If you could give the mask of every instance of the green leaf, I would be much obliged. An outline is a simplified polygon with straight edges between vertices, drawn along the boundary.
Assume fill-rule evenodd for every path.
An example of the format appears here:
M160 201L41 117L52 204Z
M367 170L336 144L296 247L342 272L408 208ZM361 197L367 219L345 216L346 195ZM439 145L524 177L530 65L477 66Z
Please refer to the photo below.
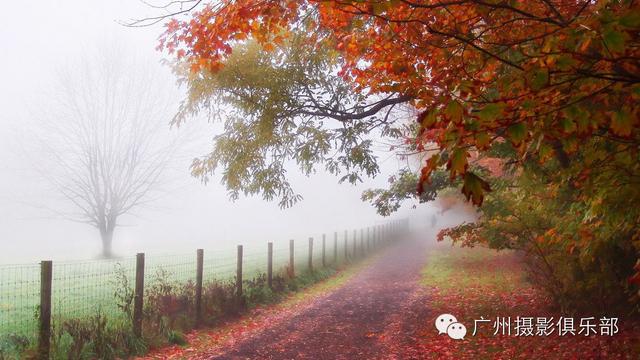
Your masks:
M632 125L631 116L625 109L621 109L613 114L611 122L611 131L615 134L621 136L631 136Z
M625 48L625 41L623 33L620 32L614 29L610 28L603 32L603 38L606 45L609 50L615 52L624 52Z
M562 118L560 121L561 129L562 127L563 132L569 134L575 132L577 128L575 122L570 119L566 118Z
M552 157L554 153L554 151L553 147L549 144L545 142L542 142L540 146L538 151L539 159L540 162L543 163Z
M594 116L586 112L581 106L573 105L563 110L562 113L565 117L565 119L560 120L560 124L564 132L568 134L572 133L576 131L580 134L586 134L590 129L591 121L595 121Z
M561 54L557 59L556 64L559 70L566 71L571 69L576 63L575 59L570 55L568 54Z
M475 139L476 147L480 149L486 149L490 143L490 139L489 135L485 132L480 132L475 135Z
M525 75L528 82L530 88L535 91L541 90L543 88L549 83L549 73L548 68L537 68L527 71L526 75Z
M453 150L448 162L447 167L450 171L450 175L452 179L458 175L462 175L466 170L468 166L467 158L468 154L466 150L458 148Z
M464 110L462 105L457 101L455 100L451 100L447 105L445 109L445 114L452 122L457 124L461 122L462 120Z
M619 23L621 25L625 27L635 29L640 28L640 12L632 10L620 18Z
M489 183L479 177L471 172L467 172L464 176L464 180L462 190L462 192L465 196L467 200L471 200L474 205L480 206L482 205L485 193L491 191Z
M490 103L485 106L479 111L478 116L482 122L487 123L492 122L501 116L505 105L504 103Z
M526 139L527 135L527 129L525 123L518 123L512 125L507 129L507 133L508 137L516 147L520 144Z

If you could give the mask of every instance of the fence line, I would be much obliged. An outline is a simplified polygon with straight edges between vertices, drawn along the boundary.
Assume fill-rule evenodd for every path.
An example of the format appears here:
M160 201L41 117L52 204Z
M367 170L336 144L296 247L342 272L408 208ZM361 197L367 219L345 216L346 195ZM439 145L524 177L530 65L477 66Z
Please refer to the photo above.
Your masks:
M206 251L198 248L195 254L150 256L140 253L133 257L111 260L53 262L44 260L38 265L0 265L0 341L4 335L18 335L28 338L37 338L39 357L48 359L52 329L57 322L74 317L88 316L98 311L105 315L125 318L125 314L115 301L118 296L125 297L126 293L118 293L121 287L132 288L133 306L131 314L132 328L135 335L142 336L142 324L145 290L167 280L177 284L193 284L194 293L193 314L196 327L202 323L203 283L233 279L237 301L241 302L243 297L243 279L249 280L259 275L266 277L267 286L272 287L275 274L283 274L291 278L306 271L350 262L363 257L409 228L406 218L366 229L353 230L353 237L349 239L349 231L345 230L340 243L339 232L334 232L332 242L325 233L319 237L309 237L307 244L290 241L288 247L270 242L265 249L248 249L239 244L235 258L219 251Z

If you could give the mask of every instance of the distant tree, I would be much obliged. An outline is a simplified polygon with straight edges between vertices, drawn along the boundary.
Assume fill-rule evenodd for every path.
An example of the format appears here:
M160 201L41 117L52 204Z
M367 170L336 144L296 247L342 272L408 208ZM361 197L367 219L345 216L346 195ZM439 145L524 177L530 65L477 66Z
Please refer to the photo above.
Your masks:
M63 218L91 225L99 231L102 244L102 257L113 257L112 246L115 231L121 217L152 201L163 182L166 170L177 144L177 137L162 136L162 130L167 130L170 116L169 108L168 89L151 70L149 66L121 51L104 51L97 56L84 58L80 62L61 71L51 100L53 105L40 117L37 132L38 142L44 151L44 158L50 163L39 169L44 178L49 182L55 192L70 205L70 209L58 206L51 210Z

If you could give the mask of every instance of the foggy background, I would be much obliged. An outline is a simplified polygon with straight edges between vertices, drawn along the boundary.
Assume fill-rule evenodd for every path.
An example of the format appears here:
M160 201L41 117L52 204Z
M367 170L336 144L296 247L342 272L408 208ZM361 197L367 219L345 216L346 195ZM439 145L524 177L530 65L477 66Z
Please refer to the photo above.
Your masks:
M175 88L174 103L168 106L169 111L161 121L165 124L168 140L178 131L188 131L190 140L171 165L170 180L162 197L150 206L135 211L136 216L125 216L120 222L126 225L115 228L114 254L127 256L139 251L158 253L187 253L199 248L225 248L241 244L264 244L268 241L281 241L293 238L303 241L309 236L319 237L324 231L331 240L335 230L342 236L345 229L354 230L390 220L377 215L374 208L360 200L361 191L368 188L386 186L388 177L396 172L401 165L391 153L380 153L381 175L360 185L338 184L335 176L320 172L308 178L300 175L294 167L289 173L291 184L305 199L290 209L280 210L276 202L265 202L259 197L243 198L231 203L217 176L205 185L190 175L189 166L192 158L203 154L211 147L212 127L203 119L190 121L181 130L170 129L168 123L182 95L168 66L161 65L162 54L156 51L157 39L163 30L161 25L143 28L127 28L116 22L159 14L137 0L84 1L78 0L40 0L36 1L4 3L0 19L0 173L0 263L22 263L42 260L83 259L93 258L100 253L101 245L97 230L91 226L55 218L41 207L55 208L63 205L34 167L56 165L37 163L45 159L32 151L37 114L45 113L52 106L50 97L43 95L52 89L59 71L87 55L114 44L122 44L125 49L158 70L165 81ZM400 218L411 214L415 223L428 219L433 209L423 204L414 211L408 203L393 217Z

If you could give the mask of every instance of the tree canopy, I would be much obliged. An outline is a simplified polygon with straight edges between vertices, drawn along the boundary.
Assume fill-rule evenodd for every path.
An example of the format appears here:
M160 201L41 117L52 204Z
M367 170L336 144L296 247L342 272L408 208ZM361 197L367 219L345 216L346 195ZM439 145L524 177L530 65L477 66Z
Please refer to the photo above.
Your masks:
M295 30L303 27L308 35L305 42L337 51L340 57L340 76L353 86L354 92L385 95L394 94L411 98L411 104L421 111L418 120L421 130L414 139L420 148L426 142L436 142L445 154L434 154L424 168L422 180L426 180L435 168L446 163L452 177L462 177L468 190L476 193L476 202L480 202L483 191L482 180L467 170L469 148L484 150L498 138L507 138L522 156L538 154L544 158L554 154L563 158L576 151L587 137L606 137L624 143L637 135L639 77L637 37L640 20L635 1L456 1L452 2L430 1L224 1L206 5L187 21L171 20L161 41L161 46L187 60L195 72L205 70L214 73L222 69L233 52L233 45L249 38L255 39L267 50L273 49Z
M209 154L195 160L192 167L193 173L207 181L211 172L220 167L224 168L222 179L234 199L240 194L261 194L267 200L277 199L282 207L287 207L301 199L286 179L287 164L295 163L304 174L311 174L320 163L329 173L340 174L341 180L353 183L361 180L363 176L373 176L380 172L373 151L373 140L370 135L375 130L383 137L398 138L402 133L395 124L396 116L390 116L397 105L407 102L406 97L392 95L380 96L367 96L354 91L345 80L335 74L337 61L333 57L308 44L303 34L294 33L268 53L256 40L234 45L234 52L226 58L224 67L215 72L203 70L195 73L183 64L179 64L176 69L181 80L188 86L189 95L182 104L173 124L180 125L192 115L205 110L210 116L224 121L224 131L216 136L213 149Z
M257 43L269 69L243 73L242 77L254 76L250 90L230 95L246 116L257 112L241 100L253 97L272 114L257 110L261 119L306 119L315 130L295 126L277 134L290 134L286 147L293 151L296 138L318 139L313 146L294 156L305 170L329 151L326 131L315 126L323 119L345 120L353 128L368 129L381 120L401 142L403 152L424 156L418 172L404 173L393 179L390 189L374 190L363 195L386 214L397 208L397 201L407 197L408 183L414 183L416 196L446 186L433 175L443 171L475 205L481 205L490 191L489 206L483 206L483 218L479 223L450 230L447 234L468 244L487 241L497 247L518 247L534 254L542 243L542 254L565 254L555 259L561 264L569 253L584 274L600 266L618 274L609 279L618 289L640 284L640 259L633 274L632 263L612 264L616 253L637 260L640 247L640 212L637 208L640 185L640 101L640 4L630 0L610 1L550 0L518 1L466 0L312 1L269 1L247 0L204 3L185 20L170 19L159 46L188 66L189 80L233 73L239 54ZM225 165L243 164L244 169L262 165L254 158L236 157L214 152L208 162L195 162L195 173L202 174L216 167L219 160ZM342 148L342 163L375 175L375 161L352 147ZM240 121L232 131L237 141L262 136L252 122ZM396 103L406 103L416 113L411 123L400 117L383 115ZM471 158L497 158L504 171L497 177ZM313 84L312 94L344 94L327 102L316 102L294 79ZM315 61L296 68L296 56L282 57L283 49L294 48ZM269 192L254 186L257 172L247 184L226 178L232 188ZM191 86L190 97L202 95ZM268 90L259 79L268 79ZM554 261L542 255L538 261ZM285 68L287 75L275 74ZM544 216L557 218L542 221Z

